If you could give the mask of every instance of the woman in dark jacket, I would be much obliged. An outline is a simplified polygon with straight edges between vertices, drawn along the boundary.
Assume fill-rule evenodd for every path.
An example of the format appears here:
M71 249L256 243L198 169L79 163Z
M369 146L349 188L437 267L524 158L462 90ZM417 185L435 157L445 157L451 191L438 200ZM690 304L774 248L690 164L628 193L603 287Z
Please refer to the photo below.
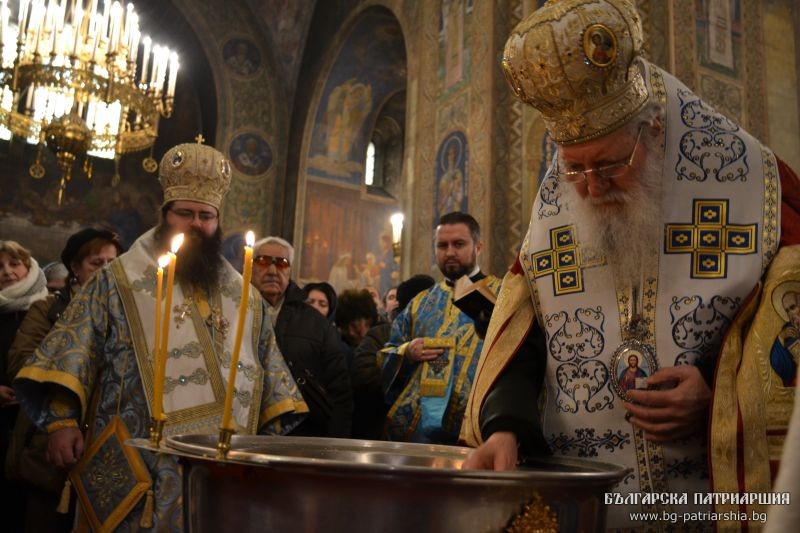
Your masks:
M68 272L64 289L34 303L19 328L15 339L8 352L8 374L13 378L40 344L67 306L72 298L96 271L118 256L122 251L122 246L115 234L109 231L88 228L71 235L60 257ZM66 476L65 472L54 467L45 461L47 434L37 429L27 417L21 414L17 419L10 450L6 459L6 471L11 479L23 483L26 493L26 505L24 509L26 531L71 531L71 515L55 512Z

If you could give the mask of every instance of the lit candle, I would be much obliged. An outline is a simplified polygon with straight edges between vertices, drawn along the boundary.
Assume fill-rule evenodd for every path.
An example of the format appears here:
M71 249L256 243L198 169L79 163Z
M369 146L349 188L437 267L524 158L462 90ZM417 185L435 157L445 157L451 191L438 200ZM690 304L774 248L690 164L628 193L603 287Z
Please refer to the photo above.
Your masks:
M143 60L141 73L140 80L140 84L145 84L147 80L147 76L148 64L151 51L151 44L152 42L150 36L145 36L142 41L143 45Z
M165 377L171 308L172 296L177 259L176 255L184 239L184 234L180 233L172 239L171 248L171 252L167 254L169 261L164 312L160 336L160 345L158 363L154 379L155 384L154 389L155 404L158 410L156 412L158 417L164 417L163 407L163 389Z
M253 245L255 241L255 237L253 231L248 231L246 235L246 244L244 248L244 257L242 287L236 331L227 384L223 415L222 429L226 429L235 430L235 424L231 424L232 407L236 376L240 350L246 315L249 299L249 290L252 271Z
M155 309L155 331L153 347L153 361L154 377L156 374L156 369L160 367L160 360L164 357L160 352L161 322L161 318L163 278L164 268L170 264L171 260L168 255L164 255L158 258L157 281ZM162 419L163 415L163 380L154 380L154 388L152 416L156 419Z
M26 21L30 0L22 0L20 4L18 23L18 41L23 43L27 27Z
M83 11L79 3L74 12L73 18L74 36L74 40L72 48L72 56L78 57L79 55L82 34Z
M4 43L7 23L7 13L8 9L7 6L7 0L3 0L0 9L0 18L2 19L0 22L0 47ZM3 50L0 48L0 52ZM0 57L0 61L3 59Z
M174 96L177 74L179 67L178 57L176 53L173 52L170 57L169 78L167 94L168 99Z

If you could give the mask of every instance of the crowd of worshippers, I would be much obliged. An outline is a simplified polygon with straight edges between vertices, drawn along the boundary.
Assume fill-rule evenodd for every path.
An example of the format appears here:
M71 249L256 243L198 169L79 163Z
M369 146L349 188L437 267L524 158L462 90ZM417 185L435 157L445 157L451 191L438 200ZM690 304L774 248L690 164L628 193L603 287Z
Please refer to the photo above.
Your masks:
M124 254L114 233L90 228L71 237L64 248L65 287L49 295L45 275L25 248L8 240L0 244L0 392L3 454L8 455L0 501L20 513L3 515L6 529L44 531L59 531L52 509L68 510L62 487L66 470L103 467L96 443L123 426L133 438L147 438L153 394L152 347L158 256L178 232L187 237L178 254L167 369L171 387L163 393L167 432L218 433L222 401L214 389L232 363L231 319L241 304L246 316L232 415L239 433L364 438L473 446L464 468L514 469L519 459L549 454L587 457L628 467L631 474L614 489L626 504L608 506L607 524L610 529L661 530L661 525L632 518L642 507L633 493L768 493L780 461L775 491L797 490L800 464L792 446L783 446L800 432L800 414L789 428L800 353L800 179L780 158L642 55L642 20L631 0L575 0L569 3L548 2L518 25L505 45L503 69L515 95L540 111L557 151L534 200L530 224L518 255L502 281L480 271L477 259L482 250L481 230L473 216L458 211L441 216L432 238L441 282L415 275L397 286L394 297L350 290L337 295L328 284L293 282L294 252L290 242L270 236L255 244L251 301L239 303L243 279L222 256L219 210L232 179L228 157L210 146L186 143L169 149L158 167L164 198L158 225L144 234ZM181 529L183 488L178 459L167 453L143 460L149 494L133 503L111 489L99 503L81 496L78 517L113 514L118 531ZM472 319L454 304L454 284L466 276L497 296L491 316ZM747 520L726 518L716 524L701 519L691 530L748 530ZM712 507L691 497L675 511L707 512ZM700 124L725 124L732 133L719 141ZM711 166L727 148L738 156L723 169ZM783 530L797 525L784 505Z
M455 211L442 217L435 233L436 262L445 280L438 285L430 275L416 274L379 295L376 288L348 289L338 294L328 282L306 282L302 287L293 279L294 249L291 243L277 236L265 237L254 244L252 284L263 298L278 347L308 407L308 416L291 430L288 435L344 438L389 439L455 444L472 376L463 383L464 393L435 396L435 403L447 406L450 397L455 399L449 410L425 405L425 375L397 363L398 355L405 353L409 362L432 362L441 358L473 372L482 345L470 318L459 311L450 311L453 281L464 275L476 281L484 276L476 264L481 248L480 228L472 216ZM2 424L2 453L6 460L4 491L12 501L25 493L26 529L33 524L52 530L70 530L70 515L56 513L66 473L47 459L47 432L19 410L12 381L63 314L72 299L91 278L124 251L117 234L107 229L86 228L70 236L59 261L41 268L28 249L15 241L0 241L0 322L2 329L0 392ZM442 347L426 348L423 339L458 335L463 341L447 355ZM495 291L499 280L492 278Z

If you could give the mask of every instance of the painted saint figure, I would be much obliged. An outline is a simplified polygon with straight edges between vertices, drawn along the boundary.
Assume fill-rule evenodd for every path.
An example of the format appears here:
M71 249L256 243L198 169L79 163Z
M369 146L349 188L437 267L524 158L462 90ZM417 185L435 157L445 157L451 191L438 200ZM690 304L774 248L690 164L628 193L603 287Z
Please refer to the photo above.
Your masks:
M639 367L639 357L634 354L628 355L628 367L619 374L619 381L621 389L625 392L632 389L637 389L637 379L646 378L647 374L643 369Z

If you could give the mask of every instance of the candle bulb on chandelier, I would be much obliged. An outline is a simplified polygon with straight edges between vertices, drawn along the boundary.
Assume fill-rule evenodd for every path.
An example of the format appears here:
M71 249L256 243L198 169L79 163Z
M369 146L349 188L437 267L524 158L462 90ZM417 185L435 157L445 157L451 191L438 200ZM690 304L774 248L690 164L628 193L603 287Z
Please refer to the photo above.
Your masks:
M179 65L177 53L172 52L170 59L170 72L167 95L167 98L173 98L174 96L176 82Z
M80 3L78 3L74 12L73 13L73 19L74 39L72 47L71 55L77 58L79 56L82 32L83 12Z
M135 15L133 11L134 7L130 2L126 7L124 14L124 18L121 42L127 46L130 44L130 40L133 28L133 18Z
M20 4L19 12L18 25L18 42L24 42L24 37L26 33L27 26L26 21L30 0L22 0Z
M137 61L139 48L139 41L141 35L138 26L138 16L136 16L136 25L133 30L131 34L130 41L128 45L129 51L129 59L132 64L130 75L132 80L135 79L135 65Z
M146 35L142 41L143 47L143 60L141 73L140 80L140 84L144 85L146 83L148 66L151 50L151 46L152 42L150 37Z
M8 11L7 4L7 0L3 0L0 6L0 67L2 62L2 45L4 42L7 31Z

